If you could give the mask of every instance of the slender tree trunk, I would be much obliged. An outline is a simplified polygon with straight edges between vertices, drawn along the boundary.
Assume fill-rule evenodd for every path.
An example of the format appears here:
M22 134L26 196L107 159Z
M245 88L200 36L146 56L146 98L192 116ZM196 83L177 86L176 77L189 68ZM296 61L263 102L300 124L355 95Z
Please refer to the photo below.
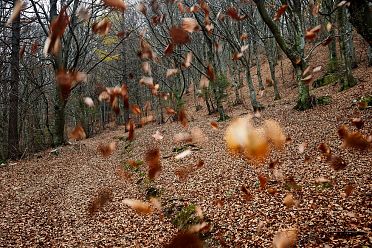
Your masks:
M264 109L263 105L258 102L256 97L256 93L254 87L252 78L250 72L249 68L247 68L246 72L247 84L248 86L250 99L252 107L254 112L259 111L263 109Z
M357 64L355 48L353 40L353 33L352 26L350 22L346 20L346 25L347 31L346 29L347 46L351 56L350 57L351 64L351 68L357 68L358 64ZM346 13L345 14L346 16Z
M11 90L10 88L9 107L9 114L8 137L8 157L13 159L18 158L20 152L19 149L19 139L18 118L19 96L19 82L20 78L19 71L20 67L19 64L20 56L19 58L20 44L20 16L18 15L12 24L12 37L11 68L11 78L10 82ZM17 1L15 0L13 2L14 6Z
M262 81L261 70L261 66L259 58L257 42L255 41L253 41L253 45L254 49L256 63L257 75L258 80L259 90L264 90L265 88Z
M300 111L305 110L311 108L315 103L311 101L311 98L309 92L309 85L301 80L302 78L303 71L301 67L301 66L296 65L298 66L295 66L296 78L297 83L298 81L299 87L299 98L296 106L295 109L302 110Z
M367 53L368 59L368 66L372 66L372 45L370 45L369 44Z
M54 146L57 146L62 145L66 142L64 129L65 125L65 109L67 102L67 101L63 99L59 87L57 87L56 91L56 95L55 99L56 101L54 105L54 119L55 117L54 124Z
M341 90L345 90L355 85L357 80L353 77L351 69L352 69L351 64L351 53L350 48L347 43L347 32L346 21L347 23L346 16L346 10L343 8L339 8L337 11L337 18L339 30L339 40L340 52L343 62L344 69L344 73L342 81Z
M349 8L350 14L350 21L355 28L358 33L368 42L371 47L372 43L372 25L371 4L370 6L371 2L370 0L354 0L349 2L350 4Z

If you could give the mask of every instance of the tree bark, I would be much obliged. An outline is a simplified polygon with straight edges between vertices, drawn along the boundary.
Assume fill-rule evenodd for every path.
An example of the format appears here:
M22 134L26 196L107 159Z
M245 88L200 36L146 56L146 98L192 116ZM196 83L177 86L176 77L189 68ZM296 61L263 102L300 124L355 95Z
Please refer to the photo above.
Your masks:
M20 50L20 29L21 31L20 22L20 14L15 19L12 24L12 35L11 68L11 78L10 82L11 90L10 88L9 107L9 114L8 137L8 157L14 159L19 158L19 139L18 118L19 96L19 82L20 78L19 71L20 68L19 63L20 58L19 54ZM14 6L17 1L15 0L13 2Z
M357 80L353 77L352 73L351 60L351 55L350 46L348 46L347 41L346 12L347 11L343 8L339 8L337 11L337 17L339 32L339 39L340 53L342 57L344 70L343 75L344 73L343 78L341 84L341 90L345 90L355 85Z
M351 24L355 27L357 32L368 42L371 47L372 45L372 16L371 11L372 7L370 7L370 0L353 0L349 2L350 4L349 8L350 14L350 20Z

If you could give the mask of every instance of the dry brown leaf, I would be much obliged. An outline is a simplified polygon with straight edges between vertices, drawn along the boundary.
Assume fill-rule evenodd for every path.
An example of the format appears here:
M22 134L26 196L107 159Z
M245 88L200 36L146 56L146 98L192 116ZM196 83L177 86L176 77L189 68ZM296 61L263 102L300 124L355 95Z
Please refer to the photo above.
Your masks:
M111 28L112 24L108 18L103 18L101 21L93 23L92 28L93 32L100 35L104 36L107 35Z
M103 2L106 6L114 8L119 10L123 12L127 9L127 6L123 0L102 0Z
M128 135L127 140L132 141L133 141L134 137L135 124L134 123L132 120L129 120L127 125Z
M258 176L258 177L260 185L260 189L262 190L266 188L267 184L267 179L265 175L261 174L259 175Z
M285 12L288 7L288 6L289 5L285 4L283 5L277 10L273 19L274 21L278 21L280 18Z
M188 33L183 29L182 28L173 26L170 30L170 34L172 41L173 44L178 44L180 45L188 43L192 40L191 39Z
M69 139L76 140L81 140L86 138L86 134L81 124L79 124L81 123L77 124L75 128L69 133Z
M200 30L200 27L197 21L193 18L182 18L181 28L190 33L196 32Z
M94 100L93 102L92 98L88 97L84 97L83 102L84 100L84 102L87 106L92 108L93 106L94 108Z
M113 193L112 189L102 189L98 191L98 196L94 198L93 199L89 204L88 209L88 211L91 216L95 214L98 211L103 208L103 207L107 202L112 201L113 197Z
M350 132L348 128L344 125L343 125L338 129L338 133L339 137L343 140L343 146L364 151L365 151L371 148L371 144L364 135L359 132L355 131L356 132Z
M148 165L149 168L148 173L149 178L152 180L156 179L160 174L161 170L160 154L160 150L158 148L154 148L147 151L145 155L145 160Z
M148 214L152 213L153 210L150 204L145 202L140 201L140 200L129 199L125 199L124 198L123 203L127 205L131 208L135 210L137 213L142 214Z
M108 157L109 156L113 153L116 148L116 142L112 142L108 144L102 144L102 143L98 145L97 149L100 154L104 157Z
M210 124L213 129L218 129L218 123L214 121L213 120Z
M183 61L183 66L186 68L190 67L191 65L193 54L192 52L188 52L186 56L184 63Z
M281 149L284 147L286 140L286 136L285 136L283 131L278 122L273 120L265 120L264 124L265 130L266 135L268 138L274 145L277 149Z
M135 104L131 104L129 108L130 108L131 112L135 115L139 115L141 114L141 110L139 106Z
M291 229L287 229L279 231L275 234L275 236L273 240L273 244L275 248L289 248L294 247L296 246L297 238L298 231L297 228L289 228Z
M179 69L167 69L166 74L166 78L176 75L180 72Z
M203 242L199 239L197 235L189 232L179 232L173 237L169 244L165 245L165 248L183 248L187 247L198 248L203 248Z
M156 140L162 140L163 138L163 137L159 131L157 130L155 134L152 135L152 137Z
M12 22L19 16L21 11L25 4L26 3L22 0L18 0L14 5L13 10L10 16L5 25L5 26L9 27Z
M290 194L287 194L283 200L283 204L288 208L289 208L293 207L296 203L296 202L292 193L288 193Z
M183 127L187 127L188 125L188 121L185 109L181 109L178 113L178 121L180 121Z

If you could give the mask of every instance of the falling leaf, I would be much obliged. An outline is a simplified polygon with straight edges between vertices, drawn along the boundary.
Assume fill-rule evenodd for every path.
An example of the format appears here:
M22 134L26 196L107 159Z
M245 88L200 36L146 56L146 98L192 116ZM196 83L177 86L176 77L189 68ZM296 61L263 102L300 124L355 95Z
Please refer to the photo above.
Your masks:
M194 171L194 168L191 166L184 166L182 167L181 167L177 169L176 168L175 174L178 176L179 180L183 182L187 180L188 176Z
M340 1L337 5L337 7L342 7L349 1Z
M12 12L10 16L5 25L5 26L9 27L12 22L19 16L21 11L24 6L25 2L22 0L18 0L14 5L13 11Z
M182 22L181 25L182 29L190 33L196 32L200 30L200 27L197 21L198 20L196 20L192 18L182 18Z
M147 62L143 62L142 65L143 72L146 74L151 75L151 68L150 63L146 61Z
M332 36L328 36L325 40L323 40L321 44L322 46L326 46L332 42L333 41L333 37Z
M326 25L326 29L329 33L331 31L333 26L332 23L328 22Z
M80 123L76 125L76 126L69 135L69 139L76 140L81 140L86 138L86 134L81 124Z
M248 40L249 37L247 33L243 33L242 35L241 33L240 40L245 41L243 40Z
M342 125L338 130L338 134L340 138L341 138L343 142L343 146L363 151L367 150L371 148L371 143L369 142L368 141L366 137L361 134L361 133L356 131L354 132L350 132L346 126Z
M166 74L166 78L173 76L179 73L180 71L177 69L167 69Z
M207 75L209 79L209 80L214 81L216 80L214 79L216 79L214 70L211 64L209 64L207 68Z
M145 126L145 125L154 121L154 116L150 115L148 116L142 117L140 121L141 126Z
M213 120L210 124L213 129L218 129L218 123L214 121Z
M298 232L296 228L289 228L291 229L287 229L279 231L275 234L273 241L274 248L288 248L295 247L296 245Z
M164 50L164 54L168 56L172 54L174 49L174 45L172 43L168 45L167 45L165 49Z
M246 186L243 185L241 188L241 190L243 193L243 197L245 200L246 201L251 201L253 198L253 196L249 191Z
M133 105L130 105L130 109L133 114L135 115L139 115L141 114L141 110L139 106L135 104L131 104Z
M296 203L296 202L292 193L288 193L290 194L287 194L283 200L283 204L288 208L289 208L293 207Z
M199 224L191 225L188 229L188 231L191 233L197 233L206 228L207 226L208 228L208 224L207 222L203 222Z
M260 184L260 189L262 190L266 188L267 183L267 179L265 175L260 174L258 177Z
M84 102L87 106L92 108L93 106L94 108L94 100L93 102L92 98L88 97L84 97L83 102L84 100Z
M173 26L170 30L170 34L173 44L178 44L180 45L188 43L192 40L191 39L188 33L183 29L182 28Z
M104 157L108 157L109 156L113 153L116 148L116 142L112 142L108 144L102 144L102 143L98 145L97 149L100 154Z
M91 12L90 14L89 8L88 10L85 6L81 5L78 9L76 15L80 20L89 21L89 20L91 16Z
M148 165L149 168L148 175L151 180L153 180L159 176L160 174L161 168L160 155L160 151L158 148L154 148L149 150L148 150L145 155L145 160Z
M352 193L354 190L354 186L352 184L348 184L348 186L347 184L344 190L346 196L349 197Z
M174 141L175 143L188 142L192 142L192 138L191 134L187 133L178 133L174 135Z
M175 159L178 160L182 159L190 155L191 155L192 151L189 149L188 149L184 151L175 156Z
M246 16L240 16L237 9L233 7L229 7L226 11L226 15L228 16L234 20L240 21L244 19L245 19Z
M364 121L360 118L353 118L351 121L354 126L359 129L363 128L364 124Z
M330 183L330 180L324 177L319 177L315 179L315 181L317 184Z
M148 214L152 213L153 210L150 204L145 202L143 202L139 200L128 199L124 199L123 202L125 204L137 212L137 213L142 214Z
M143 14L145 17L147 14L147 9L144 3L142 2L138 4L137 9L137 10Z
M127 5L125 4L123 0L102 0L105 5L119 10L123 12L127 9Z
M112 201L113 197L113 193L112 189L102 189L98 191L98 196L96 197L90 202L88 207L88 211L91 216L95 214L98 211L103 208L103 207L107 202Z
M322 154L326 155L330 155L331 154L331 150L329 146L327 144L323 143L322 143L317 147L321 150Z
M347 164L341 157L337 156L329 156L327 160L328 162L335 171L338 171L346 168Z
M209 79L203 75L202 74L200 81L199 88L201 89L210 87L209 86Z
M300 154L304 153L305 150L307 146L307 142L304 142L298 145L298 151Z
M93 23L92 29L94 33L96 33L103 36L107 35L111 28L112 24L108 18L105 18L101 20L101 21Z
M159 131L157 130L155 134L152 135L152 137L156 140L162 140L163 138L163 137Z
M186 56L184 63L183 61L183 66L186 68L190 67L191 65L193 54L192 52L188 52Z
M191 135L193 144L194 143L202 143L208 140L208 139L204 134L202 130L198 127L193 127L191 130Z
M265 120L264 124L265 130L266 135L271 142L273 143L276 148L281 149L284 147L286 140L286 136L285 136L283 131L278 122L273 120Z
M273 195L277 193L279 191L275 188L268 188L268 190L267 190L269 194L272 194Z
M39 44L38 41L34 41L31 47L31 54L34 55L36 54L39 48Z
M315 73L321 71L322 67L323 66L318 66L313 69L313 73Z
M174 236L168 245L165 245L165 248L182 248L186 247L199 248L203 248L203 242L199 239L197 235L189 232L179 232Z
M321 25L319 25L315 27L307 31L306 30L305 39L310 40L312 40L316 38L317 34L320 30L321 29Z
M134 137L135 124L134 123L132 120L129 120L127 126L128 131L128 135L127 140L132 141L133 141Z
M169 115L173 115L177 114L175 110L169 107L164 108L166 109L166 113Z
M181 109L178 114L178 121L180 121L183 127L187 127L188 125L188 121L185 109Z
M285 4L283 5L277 10L273 19L274 21L278 21L280 18L285 12L288 7L288 6L289 5Z

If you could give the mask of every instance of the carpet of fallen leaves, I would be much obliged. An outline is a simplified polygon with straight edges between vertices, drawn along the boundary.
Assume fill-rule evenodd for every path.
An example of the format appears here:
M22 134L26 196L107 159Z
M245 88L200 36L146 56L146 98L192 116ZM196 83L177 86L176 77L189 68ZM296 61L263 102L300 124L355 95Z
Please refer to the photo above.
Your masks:
M254 164L238 156L233 156L228 153L223 137L229 121L218 123L217 129L211 127L211 123L217 119L216 115L208 116L204 110L194 112L188 107L189 124L186 129L179 123L169 123L162 125L150 124L135 131L135 139L129 147L123 127L116 127L97 136L60 148L58 156L46 151L26 160L14 162L0 168L0 246L15 247L162 247L170 241L177 231L170 220L157 212L143 216L127 206L124 199L135 199L145 201L145 185L141 182L139 173L119 174L117 168L125 164L128 159L145 161L146 150L159 147L162 171L151 185L161 190L160 202L163 206L169 201L176 199L199 206L205 218L209 220L211 234L205 241L206 247L271 247L275 235L280 229L294 228L298 230L297 247L370 247L372 240L372 157L370 151L363 152L342 148L337 132L340 125L345 124L354 131L351 119L358 116L365 122L361 132L366 135L371 135L372 125L372 113L370 109L358 110L352 100L367 93L372 94L371 69L362 64L353 72L361 80L358 85L344 92L338 92L339 85L329 85L312 91L316 96L331 95L333 103L302 112L293 111L297 91L291 82L291 69L285 60L285 84L280 86L283 99L274 102L271 87L258 99L268 107L259 116L252 119L258 124L270 118L278 121L291 141L287 143L284 150L274 152L260 165ZM192 148L192 154L176 161L173 148L181 146L173 143L174 134L189 130L198 126L209 139ZM323 142L329 145L333 154L340 156L347 164L345 169L336 171L323 160L318 145ZM101 143L107 144L116 141L118 146L111 156L103 157L96 150ZM232 119L252 112L241 106L227 106L228 114ZM102 207L92 215L89 211L92 200L102 203ZM199 159L205 162L196 170L189 170L187 166L199 164ZM164 139L156 140L152 137L158 130ZM269 168L270 161L279 160L273 169ZM268 76L267 64L263 64L263 73ZM147 168L144 163L139 169L146 174ZM188 174L182 178L176 176L183 172ZM103 198L98 195L100 191L106 192Z

